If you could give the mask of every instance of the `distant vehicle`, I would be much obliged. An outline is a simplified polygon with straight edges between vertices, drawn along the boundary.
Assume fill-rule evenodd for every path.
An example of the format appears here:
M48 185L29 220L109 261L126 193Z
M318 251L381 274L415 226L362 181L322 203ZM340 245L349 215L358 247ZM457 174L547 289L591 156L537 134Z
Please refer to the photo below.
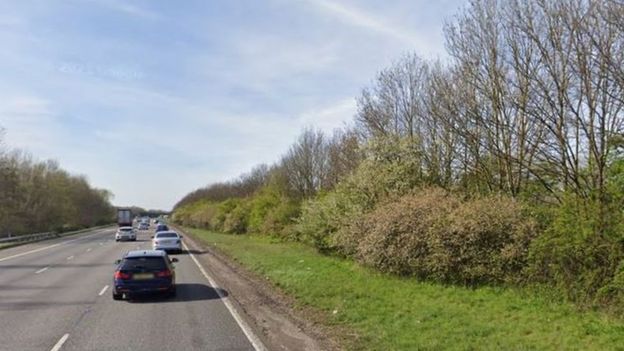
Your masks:
M162 251L148 250L137 250L128 252L122 259L116 261L117 266L113 276L113 281L112 296L114 300L120 300L125 297L131 298L140 294L157 293L164 293L172 297L176 295L175 273L174 266L171 264L179 261L175 258L169 258L166 252Z
M169 227L165 224L160 223L162 224L157 224L155 231L156 233L164 231L169 231Z
M150 226L149 225L149 224L145 222L141 222L138 227L140 231L141 230L148 230Z
M183 237L174 231L164 231L162 232L158 232L153 236L152 245L154 250L159 250L181 252L182 250L182 239Z
M119 227L115 235L115 241L136 241L136 233L135 229L131 226L128 226L124 227Z
M117 222L119 227L121 227L132 226L133 222L133 219L131 210L127 208L119 208L117 211Z

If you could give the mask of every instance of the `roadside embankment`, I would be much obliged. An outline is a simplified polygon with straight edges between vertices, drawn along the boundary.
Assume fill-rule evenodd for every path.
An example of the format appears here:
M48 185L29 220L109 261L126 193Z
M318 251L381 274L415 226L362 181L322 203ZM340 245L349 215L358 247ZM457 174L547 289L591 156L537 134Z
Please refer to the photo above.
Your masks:
M473 349L606 350L619 348L624 342L624 328L621 320L598 312L581 312L574 305L550 298L542 293L514 288L499 288L493 287L467 288L422 282L416 280L378 273L350 261L318 254L314 249L301 244L280 242L265 236L237 236L187 228L186 231L203 244L231 258L258 278L269 282L279 292L293 299L293 305L298 312L339 340L344 348L362 350L403 350L426 349L460 350Z

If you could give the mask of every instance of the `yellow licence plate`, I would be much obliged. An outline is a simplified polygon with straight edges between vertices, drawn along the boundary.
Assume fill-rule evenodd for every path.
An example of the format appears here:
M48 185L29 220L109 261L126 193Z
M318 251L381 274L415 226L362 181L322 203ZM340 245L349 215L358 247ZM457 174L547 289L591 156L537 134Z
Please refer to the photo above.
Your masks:
M134 274L133 277L134 280L145 280L154 278L152 273L136 273L138 274Z

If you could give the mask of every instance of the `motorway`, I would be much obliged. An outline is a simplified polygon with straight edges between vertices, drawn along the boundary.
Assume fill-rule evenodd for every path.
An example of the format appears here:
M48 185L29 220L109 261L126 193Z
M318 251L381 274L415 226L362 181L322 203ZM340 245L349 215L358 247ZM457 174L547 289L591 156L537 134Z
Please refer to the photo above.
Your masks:
M228 292L214 290L196 261L188 252L171 256L179 259L176 268L177 296L173 298L150 298L133 301L114 301L111 296L112 275L115 267L114 261L127 251L137 249L149 249L151 231L141 231L136 242L114 242L114 228L96 230L76 236L30 244L0 251L0 350L35 350L40 351L83 350L255 350L246 333L250 332L236 320L223 298Z

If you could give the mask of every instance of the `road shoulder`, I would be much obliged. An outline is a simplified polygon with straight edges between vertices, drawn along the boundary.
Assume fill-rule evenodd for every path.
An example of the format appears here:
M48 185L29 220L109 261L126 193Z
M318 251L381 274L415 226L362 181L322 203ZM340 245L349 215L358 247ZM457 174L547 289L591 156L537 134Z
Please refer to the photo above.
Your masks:
M295 309L293 299L280 292L264 279L242 267L217 249L206 245L189 233L177 228L176 229L185 235L185 242L190 249L220 287L225 289L230 293L228 297L236 309L264 343L269 350L331 350L340 349L337 343L325 334L320 327L302 316L302 311Z

